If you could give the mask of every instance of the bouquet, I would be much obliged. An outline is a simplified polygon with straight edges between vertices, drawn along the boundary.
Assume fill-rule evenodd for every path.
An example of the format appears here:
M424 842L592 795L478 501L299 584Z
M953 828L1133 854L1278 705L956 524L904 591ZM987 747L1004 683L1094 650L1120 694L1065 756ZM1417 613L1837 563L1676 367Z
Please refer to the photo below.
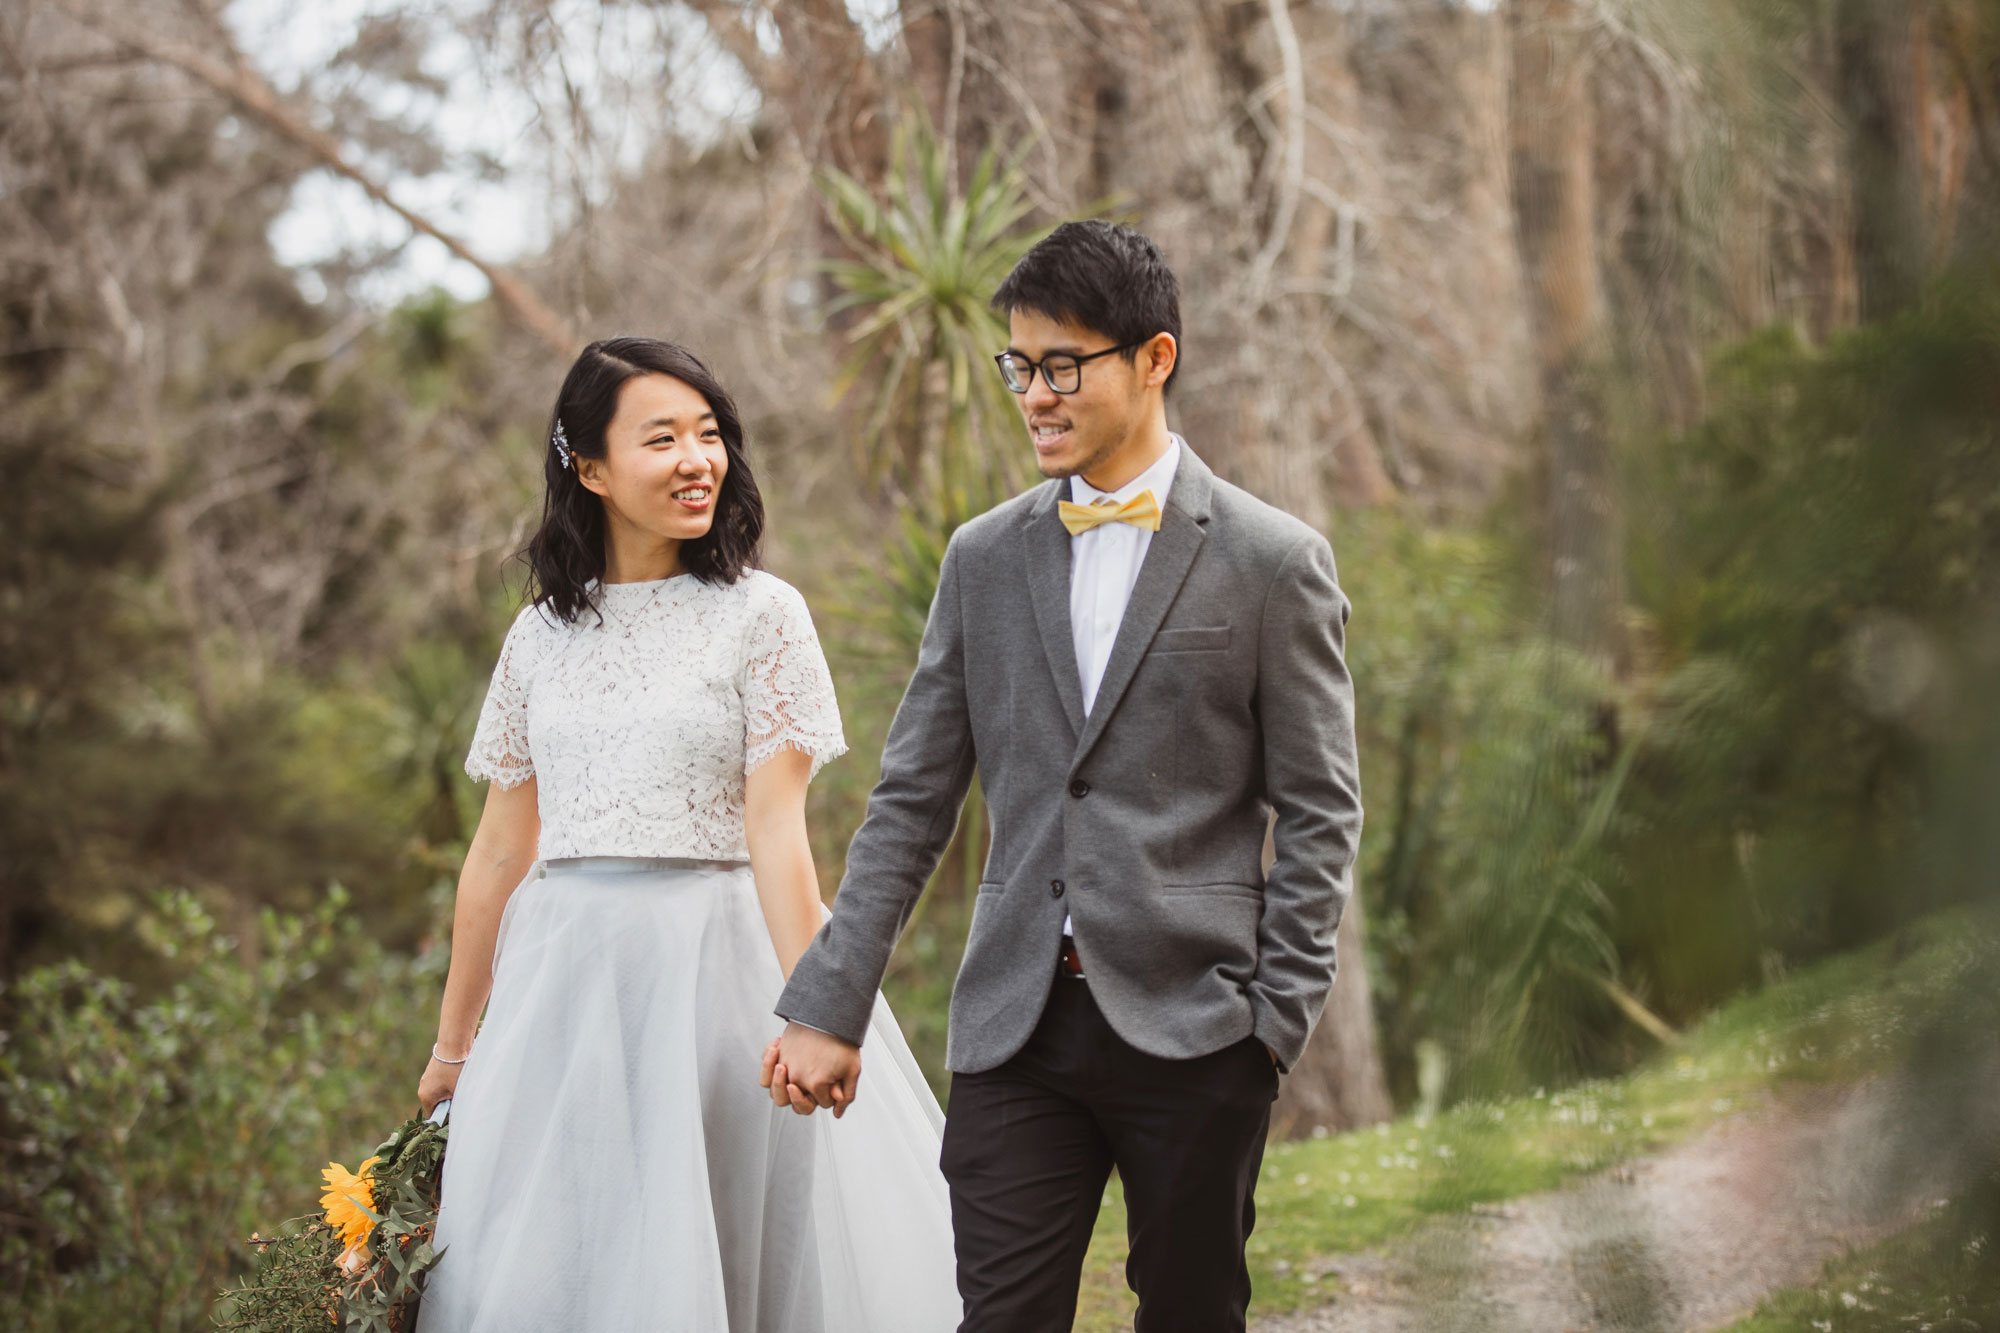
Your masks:
M290 1219L276 1236L250 1236L259 1256L256 1268L240 1287L224 1291L213 1321L218 1329L278 1333L322 1333L331 1325L358 1333L409 1333L413 1328L425 1278L441 1257L433 1247L449 1100L440 1103L429 1119L407 1120L354 1172L332 1162L323 1171L322 1213Z

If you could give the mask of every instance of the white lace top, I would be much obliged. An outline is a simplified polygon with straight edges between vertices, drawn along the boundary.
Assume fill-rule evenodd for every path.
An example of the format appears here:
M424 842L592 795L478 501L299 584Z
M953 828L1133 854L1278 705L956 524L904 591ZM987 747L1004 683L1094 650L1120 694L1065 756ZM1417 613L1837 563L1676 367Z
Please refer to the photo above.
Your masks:
M532 605L519 614L503 645L465 766L471 777L510 787L536 777L541 859L592 855L745 860L745 776L788 745L811 756L813 771L846 750L832 682L804 600L796 590L772 575L750 570L731 586L711 586L689 575L647 582L604 585L599 591L603 624L587 608L573 626Z

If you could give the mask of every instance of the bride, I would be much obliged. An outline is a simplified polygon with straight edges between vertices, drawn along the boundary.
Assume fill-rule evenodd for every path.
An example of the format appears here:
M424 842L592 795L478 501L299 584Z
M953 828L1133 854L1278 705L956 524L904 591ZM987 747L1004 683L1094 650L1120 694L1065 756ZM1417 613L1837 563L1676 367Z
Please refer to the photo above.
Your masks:
M492 785L460 879L437 1043L418 1087L424 1110L453 1098L436 1242L443 1252L420 1308L420 1333L641 1329L666 1333L944 1333L959 1322L947 1190L938 1169L941 1115L886 1007L878 998L871 1033L871 1092L835 1119L780 1110L756 1081L765 1048L782 1026L771 1006L823 917L803 810L809 777L845 748L830 677L803 599L788 585L755 569L763 513L734 404L699 359L672 343L626 336L587 346L562 383L551 428L542 524L528 546L532 598L505 638L466 766Z

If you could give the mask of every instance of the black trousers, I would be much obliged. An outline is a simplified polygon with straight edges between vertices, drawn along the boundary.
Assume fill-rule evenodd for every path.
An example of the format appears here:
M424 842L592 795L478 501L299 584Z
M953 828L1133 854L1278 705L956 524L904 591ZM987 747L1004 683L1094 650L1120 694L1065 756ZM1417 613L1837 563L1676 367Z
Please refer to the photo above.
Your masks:
M966 1307L960 1333L1066 1333L1073 1324L1083 1261L1111 1168L1116 1165L1126 1192L1130 1249L1126 1280L1139 1297L1136 1333L1243 1331L1251 1286L1243 1249L1254 1223L1254 1192L1278 1077L1265 1046L1253 1037L1193 1061L1148 1056L1122 1040L1103 1018L1084 980L1057 977L1039 1025L1021 1051L993 1071L953 1077L941 1162L951 1195L959 1287Z

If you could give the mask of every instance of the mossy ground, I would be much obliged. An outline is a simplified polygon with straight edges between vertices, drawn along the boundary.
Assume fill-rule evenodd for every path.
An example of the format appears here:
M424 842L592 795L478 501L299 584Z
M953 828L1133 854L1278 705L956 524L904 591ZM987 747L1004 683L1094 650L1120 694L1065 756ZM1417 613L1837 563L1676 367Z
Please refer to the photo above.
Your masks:
M1258 1225L1248 1248L1253 1284L1252 1317L1311 1306L1332 1297L1311 1266L1317 1257L1369 1248L1407 1232L1427 1217L1550 1189L1568 1180L1679 1142L1730 1114L1759 1104L1780 1084L1845 1082L1888 1067L1904 1048L1906 1037L1940 1006L1976 955L1962 916L1952 913L1920 922L1895 941L1820 963L1723 1007L1658 1057L1629 1075L1496 1101L1461 1104L1433 1118L1409 1117L1375 1128L1326 1138L1273 1144L1266 1154L1257 1194ZM1124 1282L1126 1212L1114 1178L1088 1253L1076 1326L1080 1333L1130 1329L1136 1300Z
M1973 1200L1942 1201L1929 1219L1882 1243L1829 1262L1819 1283L1771 1294L1752 1316L1732 1326L1726 1333L1908 1333L1912 1330L1963 1333L2000 1329L2000 1254L1996 1256L1992 1209L1979 1209Z

